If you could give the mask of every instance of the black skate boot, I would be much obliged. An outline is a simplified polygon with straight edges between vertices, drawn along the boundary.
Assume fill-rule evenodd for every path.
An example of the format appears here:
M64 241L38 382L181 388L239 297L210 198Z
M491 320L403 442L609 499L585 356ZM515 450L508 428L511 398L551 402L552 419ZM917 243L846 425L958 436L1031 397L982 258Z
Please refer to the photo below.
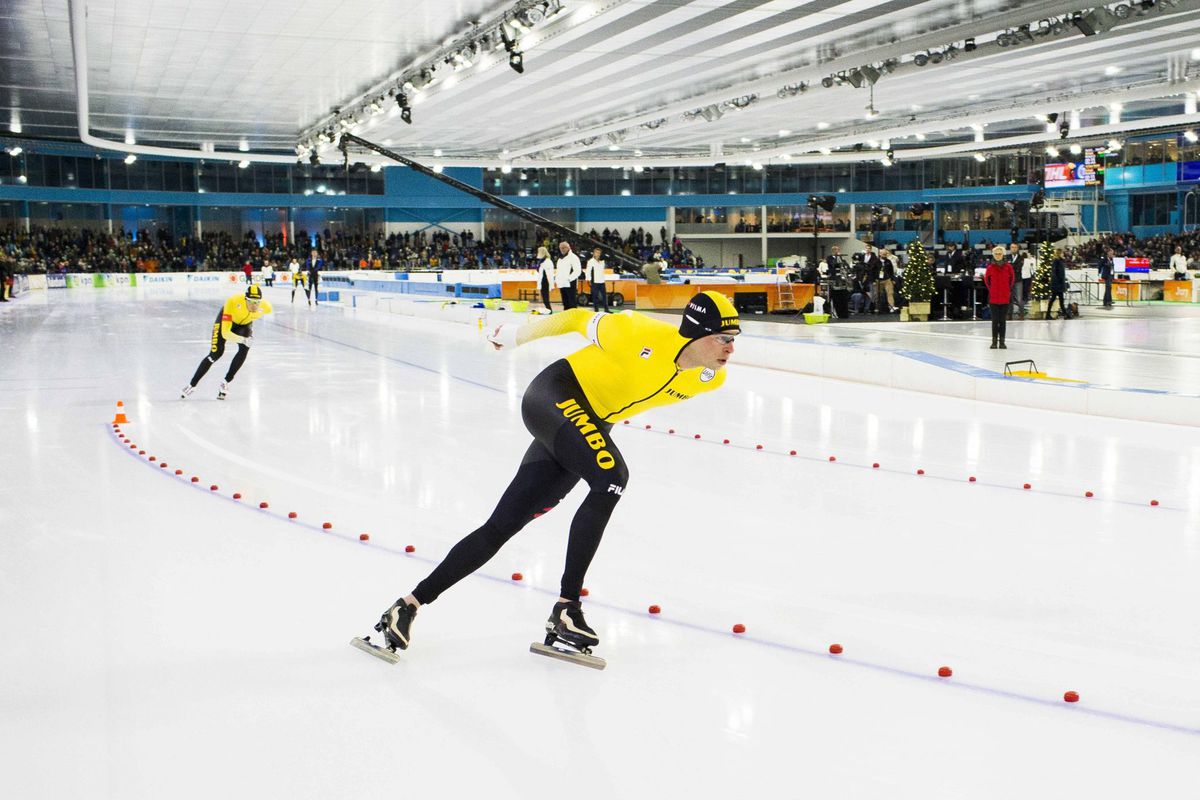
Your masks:
M375 630L383 633L387 646L391 649L407 649L410 641L410 629L418 609L401 598L385 611L375 626Z
M543 644L534 642L529 648L533 653L601 670L606 666L605 660L591 654L591 647L599 645L599 639L595 632L585 621L580 602L576 600L557 602L546 624L546 636Z
M586 654L590 652L590 648L599 645L599 638L595 632L587 623L583 614L580 601L559 601L554 607L546 625L546 645L553 645L555 640Z
M384 636L384 645L372 643L369 637L356 637L349 642L354 647L394 665L400 660L396 651L407 649L410 639L410 629L418 607L407 603L401 598L385 611L373 629L378 632L382 632Z

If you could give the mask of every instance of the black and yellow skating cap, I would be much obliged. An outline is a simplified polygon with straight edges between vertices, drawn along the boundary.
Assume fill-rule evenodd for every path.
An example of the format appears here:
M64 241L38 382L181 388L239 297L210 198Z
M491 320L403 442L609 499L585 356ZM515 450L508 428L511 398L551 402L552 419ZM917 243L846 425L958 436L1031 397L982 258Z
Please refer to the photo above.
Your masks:
M692 297L685 308L679 331L680 335L689 339L695 339L721 332L740 332L739 314L729 298L719 292L709 290L701 292Z

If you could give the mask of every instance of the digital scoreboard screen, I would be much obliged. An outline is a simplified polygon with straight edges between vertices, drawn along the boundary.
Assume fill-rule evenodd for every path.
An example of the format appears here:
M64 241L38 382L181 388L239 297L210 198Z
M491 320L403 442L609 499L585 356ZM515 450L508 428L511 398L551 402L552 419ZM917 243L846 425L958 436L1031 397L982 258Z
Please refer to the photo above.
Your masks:
M1105 153L1095 148L1085 148L1082 153L1082 160L1049 164L1045 164L1044 185L1046 189L1065 188L1072 188L1099 185L1103 183L1104 166L1103 161Z

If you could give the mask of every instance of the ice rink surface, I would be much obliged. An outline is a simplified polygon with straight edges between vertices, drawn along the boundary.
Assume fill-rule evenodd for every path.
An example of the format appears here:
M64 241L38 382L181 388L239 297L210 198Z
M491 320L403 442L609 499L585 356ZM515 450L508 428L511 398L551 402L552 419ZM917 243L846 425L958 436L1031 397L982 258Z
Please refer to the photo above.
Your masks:
M0 411L7 428L0 466L1 796L15 798L407 797L584 798L850 797L854 798L1187 797L1200 785L1200 437L1195 429L1007 407L823 380L733 363L722 391L645 415L613 432L633 475L587 580L586 612L602 638L603 673L530 655L557 591L567 527L581 490L527 528L481 571L421 611L402 662L391 667L348 646L395 597L407 593L456 540L486 519L529 442L518 415L520 392L539 369L583 339L540 341L513 353L492 353L472 327L291 304L275 289L276 313L257 325L252 354L224 403L214 399L229 353L186 402L177 395L204 354L222 294L162 296L119 291L40 293L0 309ZM1111 319L1104 335L1136 337L1141 322ZM125 402L127 443L111 427L117 399Z

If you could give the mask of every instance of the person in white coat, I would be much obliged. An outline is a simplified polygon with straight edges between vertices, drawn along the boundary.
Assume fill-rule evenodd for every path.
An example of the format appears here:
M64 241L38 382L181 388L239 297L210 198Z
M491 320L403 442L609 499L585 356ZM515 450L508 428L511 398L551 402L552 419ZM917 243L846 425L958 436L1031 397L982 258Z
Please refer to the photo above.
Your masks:
M577 307L577 295L576 282L582 274L582 266L578 257L572 252L570 244L562 240L559 245L560 257L556 265L556 285L559 290L565 311Z
M263 263L263 266L261 272L263 281L265 286L269 287L273 286L274 276L274 270L269 261Z
M544 246L538 248L537 257L541 260L538 270L537 281L543 302L547 311L552 311L550 297L551 289L555 284L555 266L549 255L548 249Z
M1169 262L1169 268L1173 273L1174 280L1182 280L1186 278L1187 264L1187 259L1181 246L1176 246Z
M597 312L608 311L606 280L606 263L602 258L602 249L598 247L593 249L592 256L587 263L584 273L584 277L591 285L591 297L593 310Z

